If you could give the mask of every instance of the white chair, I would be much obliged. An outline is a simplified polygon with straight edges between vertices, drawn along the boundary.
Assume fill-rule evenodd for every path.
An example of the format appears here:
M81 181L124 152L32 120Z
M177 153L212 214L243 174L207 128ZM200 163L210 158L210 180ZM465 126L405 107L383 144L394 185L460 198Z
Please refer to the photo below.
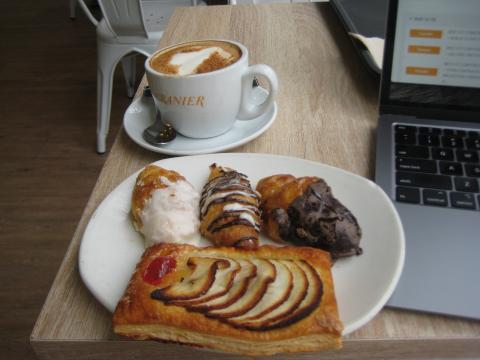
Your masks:
M70 16L71 19L75 19L76 17L76 6L77 0L69 0L69 4Z
M112 91L112 85L114 70L120 60L127 85L127 92L130 97L135 93L135 59L133 55L142 54L148 57L156 50L160 39L171 15L177 6L185 6L196 5L197 0L98 0L103 16L99 22L91 13L83 0L77 0L91 22L96 26L97 40L97 153L104 153L106 149L106 139L109 127Z
M77 3L78 3L89 19L92 20L91 18L93 17L88 7L89 4L93 2L93 0L87 1L87 3L84 2L84 0L69 0L69 7L70 17L72 20L76 19L76 9Z
M327 0L230 0L227 2L231 5L252 4L259 4L278 3L291 3L312 2L320 2L329 1Z

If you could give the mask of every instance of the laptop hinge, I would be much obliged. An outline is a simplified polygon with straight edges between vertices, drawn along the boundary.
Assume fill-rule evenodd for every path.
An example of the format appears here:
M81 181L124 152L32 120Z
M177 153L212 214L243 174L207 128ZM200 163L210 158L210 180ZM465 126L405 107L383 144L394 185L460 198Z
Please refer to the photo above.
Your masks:
M413 116L417 118L445 120L452 121L459 121L463 122L468 121L480 123L480 112L476 111L455 110L435 108L429 108L417 106L384 105L380 104L379 111L381 115L387 114Z

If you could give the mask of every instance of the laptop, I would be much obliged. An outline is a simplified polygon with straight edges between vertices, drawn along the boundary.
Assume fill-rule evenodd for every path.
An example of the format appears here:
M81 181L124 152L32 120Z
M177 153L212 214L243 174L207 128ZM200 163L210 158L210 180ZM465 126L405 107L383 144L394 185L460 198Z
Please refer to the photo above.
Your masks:
M391 0L389 4L380 99L376 151L376 181L393 200L403 224L406 237L406 257L404 269L398 285L387 305L391 306L479 319L480 315L480 11L480 0Z

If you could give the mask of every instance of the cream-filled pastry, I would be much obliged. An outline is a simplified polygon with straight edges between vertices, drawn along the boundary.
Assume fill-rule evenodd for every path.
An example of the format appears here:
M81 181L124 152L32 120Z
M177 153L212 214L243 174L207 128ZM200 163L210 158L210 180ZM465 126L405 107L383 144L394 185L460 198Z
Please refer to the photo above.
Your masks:
M152 165L148 166L138 175L132 197L132 215L135 228L144 235L146 247L150 246L156 243L182 243L194 245L198 245L200 240L198 213L199 194L191 184L181 175L176 172Z

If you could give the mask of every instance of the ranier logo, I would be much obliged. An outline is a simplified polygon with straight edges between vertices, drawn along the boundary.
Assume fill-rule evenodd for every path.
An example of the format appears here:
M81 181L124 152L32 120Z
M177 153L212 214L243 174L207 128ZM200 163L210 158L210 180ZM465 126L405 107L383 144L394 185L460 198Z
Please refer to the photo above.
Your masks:
M162 94L158 94L157 99L162 103L168 105L174 105L193 106L197 106L204 107L205 105L205 97L203 96L170 96Z

